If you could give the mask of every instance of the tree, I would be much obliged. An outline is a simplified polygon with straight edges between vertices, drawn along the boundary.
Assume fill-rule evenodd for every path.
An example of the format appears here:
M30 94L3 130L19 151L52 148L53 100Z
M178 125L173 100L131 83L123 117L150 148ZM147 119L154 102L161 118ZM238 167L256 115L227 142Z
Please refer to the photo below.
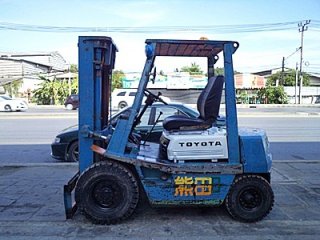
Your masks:
M71 94L77 94L78 92L78 81L79 83L78 78L78 76L75 77L75 78L71 80Z
M33 101L37 103L37 104L44 105L64 104L65 99L66 99L69 94L68 87L68 82L66 81L57 81L55 78L51 80L44 77L40 76L42 83L39 84L39 88L33 91ZM77 93L77 79L74 79L71 84L72 89L71 93Z
M203 74L203 72L200 67L201 66L197 65L195 62L190 65L192 66L186 66L182 67L180 71L183 72L188 72L191 74L189 75ZM224 68L222 67L217 67L213 70L215 71L215 75L224 75ZM234 74L238 74L240 72L234 71Z
M296 71L291 69L291 70L284 72L282 77L282 72L278 72L271 75L271 76L267 78L267 86L276 86L276 83L278 80L279 84L279 85L288 86L295 86L296 76ZM310 82L310 78L308 74L304 73L303 74L303 85L305 86L309 86ZM299 86L299 82L298 80L298 84Z
M224 68L222 67L216 67L215 70L215 75L224 75ZM234 74L239 74L240 72L234 70Z
M18 79L20 80L16 80L11 82L4 85L3 86L5 90L8 94L11 97L16 96L19 90L23 83L22 79Z
M246 91L241 91L240 95L239 95L238 99L240 103L248 103L248 95Z
M213 74L218 75L224 75L224 68L218 67L217 66L214 70L215 73Z
M78 66L75 64L71 64L70 67L70 72L74 73L78 73Z
M203 72L200 67L199 65L194 62L190 64L192 65L190 66L183 66L180 71L183 72L188 72L191 74L189 75L203 74Z
M125 75L123 71L121 70L114 70L112 76L112 91L116 88L122 88L123 84L122 86L122 81L125 77Z
M263 88L258 91L257 95L261 100L261 102L272 104L284 104L288 103L287 95L284 90L283 86L276 86L278 87L272 86L268 86L265 88Z
M55 101L55 93L56 91L54 90L56 86L55 82L45 78L45 77L40 76L39 78L43 81L38 85L41 86L37 89L33 91L33 100L38 104L42 105L46 105L53 104Z

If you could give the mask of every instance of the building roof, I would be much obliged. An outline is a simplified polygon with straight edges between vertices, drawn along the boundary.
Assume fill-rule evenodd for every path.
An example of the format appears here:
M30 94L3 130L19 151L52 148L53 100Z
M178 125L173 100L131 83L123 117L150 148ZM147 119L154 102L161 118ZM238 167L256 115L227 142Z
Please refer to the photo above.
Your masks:
M280 67L278 68L268 69L261 71L252 73L252 74L261 76L268 77L275 73L276 73L282 70L282 68ZM284 67L284 71L291 70L290 68Z
M17 60L22 60L47 66L51 67L53 70L60 71L66 70L66 62L59 52L55 51L51 51L53 52L0 52L0 56L1 58Z
M42 73L63 72L66 68L66 62L62 56L57 52L38 52L20 53L0 52L0 85L20 79L33 78L38 78L38 75Z

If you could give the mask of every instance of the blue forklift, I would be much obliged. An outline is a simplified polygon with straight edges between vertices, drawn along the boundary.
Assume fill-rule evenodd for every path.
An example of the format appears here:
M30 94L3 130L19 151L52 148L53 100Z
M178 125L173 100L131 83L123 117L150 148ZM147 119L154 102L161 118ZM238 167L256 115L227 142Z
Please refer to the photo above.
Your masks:
M146 60L134 101L130 111L120 116L116 122L110 121L111 100L110 96L112 71L114 67L117 48L110 37L81 37L78 44L79 52L79 171L64 187L64 197L66 217L71 219L78 210L94 223L101 224L114 224L130 217L136 208L141 196L145 196L152 206L219 206L224 204L227 210L234 219L245 222L256 222L267 216L274 204L274 195L270 184L272 159L269 148L269 143L265 131L258 129L238 129L233 63L232 56L240 45L234 41L151 39L145 41ZM165 103L160 97L161 93L155 94L147 89L148 82L154 80L156 76L155 58L163 56L178 57L194 57L207 59L208 81L197 100L198 118L190 118L178 114L163 119L163 132L158 144L142 140L135 130L147 108L157 101ZM225 124L218 124L220 106L222 95L225 99ZM218 54L223 57L224 75L215 75L215 65L219 58Z

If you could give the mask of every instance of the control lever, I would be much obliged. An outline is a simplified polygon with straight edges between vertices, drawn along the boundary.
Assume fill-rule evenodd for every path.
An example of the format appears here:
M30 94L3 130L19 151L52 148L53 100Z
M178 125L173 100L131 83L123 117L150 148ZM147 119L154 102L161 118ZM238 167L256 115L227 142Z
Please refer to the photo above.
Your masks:
M148 134L145 139L143 144L141 145L145 145L146 143L146 142L150 136L152 131L153 131L153 130L155 126L159 121L160 118L163 113L163 112L160 111L160 112L157 118L152 127L148 133Z

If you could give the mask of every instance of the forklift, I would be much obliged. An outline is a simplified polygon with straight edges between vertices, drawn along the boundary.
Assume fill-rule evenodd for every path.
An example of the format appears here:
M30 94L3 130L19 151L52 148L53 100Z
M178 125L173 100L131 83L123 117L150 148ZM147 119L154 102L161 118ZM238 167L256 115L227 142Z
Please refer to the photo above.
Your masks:
M142 196L146 197L152 206L166 207L173 206L220 206L224 204L231 217L241 222L257 222L267 216L272 209L274 202L274 195L270 184L272 159L267 136L263 129L238 129L233 62L233 55L239 46L239 42L231 41L158 39L146 39L145 44L146 60L134 101L128 113L120 116L116 122L110 121L111 99L110 100L112 71L114 67L117 48L110 37L80 36L78 45L79 51L79 171L64 187L64 199L66 216L69 220L78 210L95 224L115 224L129 218L135 210ZM148 107L158 101L167 104L161 97L161 93L155 94L147 89L148 82L154 80L156 76L155 58L162 57L198 57L207 59L208 79L207 84L198 97L197 106L199 118L192 118L180 115L169 116L163 120L163 132L158 144L142 140L134 130ZM225 124L218 124L220 105L223 94L225 99ZM223 56L224 75L215 75L215 65L219 58L219 54Z

